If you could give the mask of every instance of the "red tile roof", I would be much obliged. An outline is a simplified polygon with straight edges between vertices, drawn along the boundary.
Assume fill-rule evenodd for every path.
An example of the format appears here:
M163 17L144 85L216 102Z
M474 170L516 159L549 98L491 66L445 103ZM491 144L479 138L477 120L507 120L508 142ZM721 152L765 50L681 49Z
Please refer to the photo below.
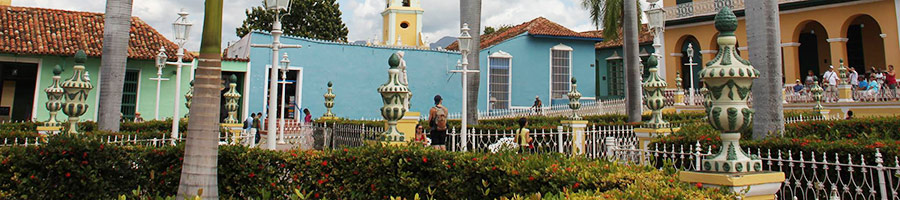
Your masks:
M653 34L649 30L648 25L642 25L642 30L639 36L639 44L645 44L652 43L654 38ZM623 45L623 40L619 39L620 40L606 40L602 42L595 43L595 48L598 49L610 48L619 47ZM602 36L604 30L597 30L591 31L582 32L582 34L593 34L597 35ZM619 32L620 38L624 36L623 35L621 29Z
M69 56L74 55L77 50L83 49L88 56L100 57L102 53L102 45L104 21L104 14L96 13L39 8L4 6L0 6L0 53L39 55L54 55ZM132 17L128 54L129 59L154 60L159 51L160 45L164 45L171 60L175 59L177 44L170 41L152 27L137 17ZM192 61L194 56L186 53L184 61Z
M483 49L497 44L526 32L532 35L567 37L590 38L602 38L600 35L588 33L581 33L573 31L563 26L542 17L539 17L530 21L510 28L504 31L481 36L481 41L480 48ZM445 49L450 50L458 50L458 43L454 42Z

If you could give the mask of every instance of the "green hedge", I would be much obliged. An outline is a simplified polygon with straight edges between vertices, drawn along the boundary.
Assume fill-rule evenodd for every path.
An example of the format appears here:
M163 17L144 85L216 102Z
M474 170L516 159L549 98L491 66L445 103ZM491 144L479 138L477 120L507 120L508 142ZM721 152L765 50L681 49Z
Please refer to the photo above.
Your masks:
M438 199L491 199L519 194L560 194L579 191L606 198L621 199L658 199L662 198L685 199L734 199L725 193L707 189L696 189L694 185L677 181L675 177L650 168L618 165L613 163L566 157L558 154L523 155L506 152L498 154L457 153L418 148L384 147L369 147L320 152L282 152L251 149L238 146L221 146L219 150L219 194L224 199L244 199L261 197L265 193L272 193L275 199L283 199L295 189L314 198L349 199L383 199L389 197L412 198L415 194ZM182 147L151 148L110 146L94 141L65 136L52 136L47 145L27 147L0 148L0 199L110 199L121 194L130 194L133 189L141 188L142 196L171 196L177 189L181 168Z
M788 124L785 127L785 137L800 138L809 137L827 140L860 139L883 139L900 140L900 118L896 117L872 117L870 118L859 118L848 120L811 121Z

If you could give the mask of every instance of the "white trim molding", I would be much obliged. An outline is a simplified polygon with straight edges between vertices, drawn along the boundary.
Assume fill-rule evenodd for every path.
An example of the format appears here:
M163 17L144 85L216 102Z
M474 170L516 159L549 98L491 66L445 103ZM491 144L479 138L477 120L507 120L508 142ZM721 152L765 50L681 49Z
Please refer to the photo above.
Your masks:
M503 59L507 59L507 104L507 109L512 107L512 77L513 79L512 72L512 60L513 56L506 52L500 50L489 55L487 62L488 67L487 72L487 93L486 98L487 106L488 110L493 110L490 99L491 99L491 83L492 85L491 78L491 66L492 64L491 59L494 58Z
M682 57L685 56L681 53L671 53L670 56L675 57Z
M718 53L718 50L701 50L700 53L703 54L714 54Z
M849 38L830 38L825 40L830 43L839 42L845 42L849 41Z
M738 47L737 50L742 51L747 51L748 50L748 46L741 46L743 47Z
M801 43L795 42L791 42L787 43L783 43L782 42L781 47L798 47L802 44Z

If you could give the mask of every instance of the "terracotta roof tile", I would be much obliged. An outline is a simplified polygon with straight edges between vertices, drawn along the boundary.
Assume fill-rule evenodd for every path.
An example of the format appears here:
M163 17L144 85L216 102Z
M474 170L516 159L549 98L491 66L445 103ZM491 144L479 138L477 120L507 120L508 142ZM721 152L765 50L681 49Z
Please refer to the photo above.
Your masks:
M97 13L38 8L6 6L0 6L0 53L40 55L56 55L69 56L74 55L77 50L83 49L88 56L100 57L102 53L102 45L104 21L104 14ZM160 45L164 45L170 60L175 60L177 45L166 38L138 17L132 17L128 54L130 59L154 60L159 50ZM194 56L186 54L184 60L191 61Z
M649 30L649 29L646 25L642 25L642 30L639 36L640 36L639 40L639 44L643 44L652 43L654 38L653 34ZM595 46L596 49L601 49L608 48L619 47L623 45L623 40L606 40L605 41L596 43ZM602 36L604 30L597 30L593 31L581 32L584 34L593 34ZM620 36L623 36L621 29L619 32Z
M573 31L563 26L542 17L538 17L538 18L510 28L504 31L490 34L482 36L480 47L482 49L495 45L523 33L534 35L568 37L591 38L603 38L599 35L587 33L581 33ZM454 42L445 49L450 50L458 50L458 42Z

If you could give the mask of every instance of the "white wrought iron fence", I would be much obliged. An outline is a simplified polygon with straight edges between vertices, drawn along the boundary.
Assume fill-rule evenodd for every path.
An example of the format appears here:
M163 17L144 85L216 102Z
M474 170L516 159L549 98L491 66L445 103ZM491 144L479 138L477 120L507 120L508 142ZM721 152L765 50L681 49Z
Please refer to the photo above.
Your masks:
M487 111L479 111L478 116L479 119L494 119L513 118L533 116L569 116L574 112L569 108L567 104L559 104L555 105L542 107L540 109L528 108L495 109ZM613 100L582 101L582 105L580 109L575 112L582 116L591 115L618 114L624 114L625 110L625 99L615 99ZM449 113L448 118L453 119L460 119L462 115L460 112Z

